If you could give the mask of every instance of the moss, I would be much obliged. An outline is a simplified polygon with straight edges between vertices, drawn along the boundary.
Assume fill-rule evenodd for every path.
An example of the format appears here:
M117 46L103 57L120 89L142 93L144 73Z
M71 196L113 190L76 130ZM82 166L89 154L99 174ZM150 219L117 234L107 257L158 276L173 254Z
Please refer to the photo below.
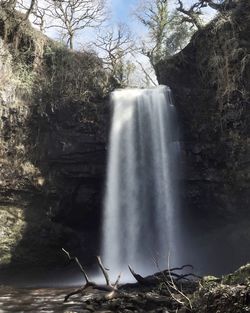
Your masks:
M220 278L213 276L210 275L208 276L203 277L202 282L206 283L219 282L220 280Z
M249 308L250 280L250 264L241 267L233 273L225 276L221 278L217 278L212 276L205 277L201 280L199 289L191 296L191 300L193 308L192 312L197 313L219 312L222 313L226 312L229 313L238 313L249 312L250 306Z
M26 225L24 217L24 212L23 208L18 207L14 206L10 206L6 205L7 206L0 206L0 264L8 264L11 260L12 255L12 251L18 244L22 238L22 234L24 233Z
M250 285L250 263L241 267L233 273L225 276L222 279L223 284L234 285L241 284Z
M23 15L15 11L9 11L0 6L0 34L12 55L12 69L15 73L16 81L16 94L25 99L29 98L33 101L38 98L44 102L56 102L60 97L60 102L71 102L79 101L86 102L101 97L109 91L107 76L103 68L101 60L93 53L71 51L61 44L50 39L32 27L29 21L23 21Z
M192 299L193 313L207 313L211 312L222 313L226 312L229 313L240 313L249 312L248 298L249 292L249 287L245 286L229 286L221 284L217 284L212 286L210 285L202 286L199 291L194 294Z
M47 96L47 100L56 102L59 95L64 101L71 102L89 102L94 99L102 97L105 93L105 87L106 75L99 58L94 53L72 51L60 45L46 45L44 52L44 63L43 65L44 75L40 80L41 86L40 93Z

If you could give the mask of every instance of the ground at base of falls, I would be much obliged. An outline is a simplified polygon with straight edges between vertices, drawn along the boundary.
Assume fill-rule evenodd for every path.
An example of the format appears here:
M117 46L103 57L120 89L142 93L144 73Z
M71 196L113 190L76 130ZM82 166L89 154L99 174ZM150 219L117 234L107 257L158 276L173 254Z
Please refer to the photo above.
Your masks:
M93 312L106 313L116 312L121 313L141 312L184 313L239 313L250 312L250 264L242 267L232 274L219 278L210 276L205 277L198 281L186 281L181 284L176 284L177 289L170 288L166 282L162 281L156 286L141 286L137 284L129 285L125 285L118 296L109 300L105 298L106 293L104 292L90 290L83 295L76 295L71 297L68 302L64 302L64 297L75 289L73 288L14 288L4 286L0 287L0 313L23 313L27 312L46 313L89 313Z

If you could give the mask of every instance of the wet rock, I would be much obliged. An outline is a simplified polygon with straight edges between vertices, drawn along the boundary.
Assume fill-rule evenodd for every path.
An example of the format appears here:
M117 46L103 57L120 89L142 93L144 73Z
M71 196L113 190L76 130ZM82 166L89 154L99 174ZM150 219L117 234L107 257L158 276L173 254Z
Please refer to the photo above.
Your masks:
M86 306L85 309L91 312L94 312L95 310L95 309L94 305L89 304L89 305Z
M201 238L195 241L193 249L199 254L205 257L198 262L205 264L207 258L211 259L213 255L220 255L212 265L194 264L205 272L220 273L229 272L248 261L250 257L249 247L250 239L245 236L250 226L250 215L249 211L250 195L249 164L248 160L250 155L249 147L250 121L250 89L248 76L250 72L250 46L244 40L249 37L250 29L249 19L250 9L250 4L248 0L238 1L237 8L216 17L217 18L195 34L188 45L179 53L171 57L167 57L156 65L157 76L160 83L168 85L172 89L181 125L182 133L181 145L184 164L180 179L184 189L180 196L183 208L182 215L189 238ZM232 261L230 251L236 251ZM191 254L186 259L194 259Z
M241 267L233 273L227 275L222 278L222 282L223 284L234 285L239 284L250 285L250 264L247 264Z

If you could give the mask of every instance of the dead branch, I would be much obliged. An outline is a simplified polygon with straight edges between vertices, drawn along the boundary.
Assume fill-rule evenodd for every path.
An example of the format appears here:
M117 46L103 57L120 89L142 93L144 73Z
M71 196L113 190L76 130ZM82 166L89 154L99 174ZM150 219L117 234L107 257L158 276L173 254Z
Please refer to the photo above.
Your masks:
M196 29L201 29L203 26L202 22L200 18L201 12L200 10L201 8L206 6L206 5L204 0L202 0L193 4L189 9L185 9L183 4L182 0L178 0L179 7L177 8L177 12L178 11L185 15L183 18L183 22L188 22L196 26L198 28Z
M106 296L105 294L105 298L110 300L111 299L115 298L119 294L118 285L120 280L121 274L121 272L118 276L114 284L111 284L110 281L109 277L108 272L109 269L105 268L101 260L100 256L97 256L97 259L98 265L100 268L105 278L106 284L106 286L101 286L102 290L106 291L110 291ZM98 288L95 287L95 289L101 290L99 285Z
M78 294L83 294L85 289L86 289L85 286L84 287L76 290L66 295L64 299L64 302L68 302L66 301L72 296Z
M63 248L62 247L62 251L66 254L68 258L70 263L73 261L77 264L80 270L83 274L86 282L82 287L70 293L65 296L64 301L65 302L72 296L77 294L81 294L83 295L87 288L97 289L98 290L107 292L109 293L105 295L105 298L110 299L116 297L119 292L118 287L119 282L121 275L122 274L119 274L115 283L111 285L108 273L108 269L105 268L101 260L100 256L96 256L98 265L100 268L105 279L106 285L99 285L94 282L90 281L90 280L86 272L83 268L77 257L72 257L68 251Z
M182 274L177 273L174 271L179 271L189 267L193 269L193 265L187 264L180 267L170 268L166 270L158 272L152 275L144 277L137 273L129 266L128 266L131 273L136 280L139 285L151 287L160 283L164 283L169 293L175 301L183 305L188 302L190 308L191 306L189 298L184 294L180 288L179 281L184 280L189 281L189 277L202 278L192 273ZM83 296L87 289L94 289L105 292L104 296L106 300L113 299L117 297L124 297L129 296L124 290L125 285L118 285L122 274L119 274L114 284L111 283L108 272L109 270L103 264L100 256L96 257L98 266L100 269L105 279L105 285L100 285L90 280L86 272L79 261L77 257L72 257L68 251L62 248L62 250L66 255L70 263L75 262L84 276L85 280L85 284L81 287L73 291L65 296L64 301L66 302L71 296L79 294ZM175 296L175 294L179 294L182 299Z
M192 277L196 278L201 279L202 277L192 273L187 273L189 274L178 275L180 276L176 278L176 282L177 281L184 279L189 280L188 277ZM172 274L173 276L173 273Z
M176 285L173 278L169 264L170 262L169 255L168 257L168 275L170 279L170 281L166 280L165 282L170 295L175 301L183 305L185 304L185 301L189 302L188 303L188 308L192 309L192 304L190 300ZM183 300L181 300L174 296L173 291L172 293L171 289L178 293L177 294L181 295L181 296Z
M75 261L78 266L83 274L86 282L84 286L70 293L65 296L64 301L65 302L72 296L76 294L83 294L85 290L86 289L90 287L98 289L96 283L90 281L87 274L83 268L77 257L72 257L69 252L62 248L62 250L67 256L69 260L69 264L70 263L73 261Z
M105 278L106 284L107 286L111 286L110 283L109 276L107 271L109 270L105 268L101 260L100 256L97 256L97 261L100 268Z
M145 76L153 85L153 86L157 86L156 82L152 79L150 75L146 70L143 65L140 61L136 60L136 63L139 65Z
M138 283L143 285L147 285L151 284L151 280L150 282L149 279L147 279L136 273L130 266L129 264L128 267L131 273Z
M77 257L71 257L71 256L68 251L66 251L63 247L62 250L67 256L69 260L69 264L70 263L73 261L75 261L80 269L80 270L83 274L86 281L86 283L90 283L90 281L87 274L84 270Z
M236 7L236 5L235 1L231 0L226 0L220 3L216 3L212 1L214 0L201 0L213 9L218 11L221 12L225 11L230 10Z
M137 273L129 266L128 266L131 273L138 283L145 286L150 286L160 283L158 282L166 281L170 282L174 278L175 281L178 282L182 280L190 281L189 280L189 278L192 277L199 279L201 279L201 277L192 273L182 274L178 274L173 271L177 271L182 270L188 267L194 268L193 267L193 266L188 264L181 267L178 267L172 268L162 271L160 271L152 275L146 277L142 277L141 275Z
M180 267L171 268L170 271L172 272L178 270L182 270L188 267L189 267L193 269L194 268L193 265L189 264L186 264Z

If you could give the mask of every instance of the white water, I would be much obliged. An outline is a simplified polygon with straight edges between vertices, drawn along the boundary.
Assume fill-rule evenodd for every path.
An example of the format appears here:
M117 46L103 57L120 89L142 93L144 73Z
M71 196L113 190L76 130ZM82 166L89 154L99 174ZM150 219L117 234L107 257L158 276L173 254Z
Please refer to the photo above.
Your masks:
M130 89L118 90L112 93L113 117L110 138L106 188L104 203L103 232L102 254L104 262L115 276L117 272L123 271L129 264L143 274L155 272L157 268L155 261L161 266L167 267L168 258L170 254L171 263L178 264L178 253L176 249L178 237L176 228L177 220L176 186L175 181L176 163L178 159L178 140L175 110L173 105L169 88L164 86L150 89Z

